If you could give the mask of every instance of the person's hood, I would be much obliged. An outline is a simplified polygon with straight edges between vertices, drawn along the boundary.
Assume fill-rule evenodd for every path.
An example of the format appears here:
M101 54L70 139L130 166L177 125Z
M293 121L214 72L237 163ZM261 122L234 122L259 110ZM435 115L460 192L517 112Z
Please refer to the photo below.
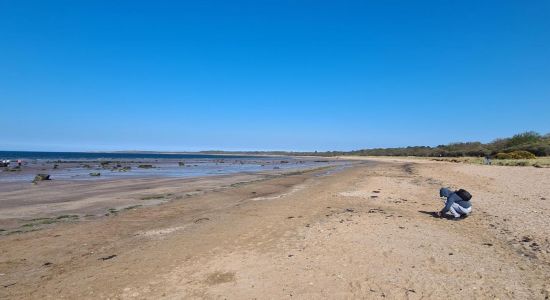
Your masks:
M453 192L448 188L441 188L440 191L440 197L449 197Z

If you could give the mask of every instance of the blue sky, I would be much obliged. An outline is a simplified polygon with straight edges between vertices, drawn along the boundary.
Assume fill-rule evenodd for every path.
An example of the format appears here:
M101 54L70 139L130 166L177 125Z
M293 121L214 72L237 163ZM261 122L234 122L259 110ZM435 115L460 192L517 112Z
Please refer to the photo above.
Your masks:
M0 149L5 150L265 150L347 150L371 147L443 144L456 141L487 141L528 130L550 133L550 1L544 1L134 1L0 1L0 103L2 107Z

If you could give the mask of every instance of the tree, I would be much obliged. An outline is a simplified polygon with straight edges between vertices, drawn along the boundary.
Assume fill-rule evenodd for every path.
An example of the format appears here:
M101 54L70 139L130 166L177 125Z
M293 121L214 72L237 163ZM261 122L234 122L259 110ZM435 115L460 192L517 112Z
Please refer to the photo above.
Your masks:
M507 147L512 147L525 144L531 144L539 142L542 138L541 135L533 131L530 131L518 134L515 135L507 141Z

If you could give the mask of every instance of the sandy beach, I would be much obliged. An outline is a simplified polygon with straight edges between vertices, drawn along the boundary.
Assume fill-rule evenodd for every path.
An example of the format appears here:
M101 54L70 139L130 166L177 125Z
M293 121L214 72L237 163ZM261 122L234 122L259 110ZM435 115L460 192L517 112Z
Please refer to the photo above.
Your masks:
M47 182L21 193L18 189L3 191L0 197L19 199L43 196L53 202L22 206L17 202L5 203L0 212L3 228L23 226L21 217L41 212L57 218L70 204L94 213L94 204L112 200L114 210L100 217L73 219L69 217L38 226L41 230L0 235L0 298L13 299L171 299L194 298L219 299L347 299L352 298L383 299L435 299L448 298L549 299L550 292L550 168L486 166L403 159L367 159L349 168L330 173L326 169L273 175L238 175L205 179L133 179L63 183ZM474 214L459 222L433 218L432 213L443 207L437 191L442 186L467 188L473 195ZM78 200L56 202L58 198Z

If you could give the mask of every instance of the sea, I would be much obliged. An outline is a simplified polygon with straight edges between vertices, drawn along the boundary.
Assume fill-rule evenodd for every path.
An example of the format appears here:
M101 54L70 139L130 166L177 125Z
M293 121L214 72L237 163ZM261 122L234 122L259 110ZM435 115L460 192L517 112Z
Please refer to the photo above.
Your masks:
M15 160L19 159L34 160L101 160L132 159L136 160L141 159L236 159L234 158L241 159L258 158L261 156L248 156L207 154L195 153L168 153L146 152L47 152L25 151L0 151L0 160Z

